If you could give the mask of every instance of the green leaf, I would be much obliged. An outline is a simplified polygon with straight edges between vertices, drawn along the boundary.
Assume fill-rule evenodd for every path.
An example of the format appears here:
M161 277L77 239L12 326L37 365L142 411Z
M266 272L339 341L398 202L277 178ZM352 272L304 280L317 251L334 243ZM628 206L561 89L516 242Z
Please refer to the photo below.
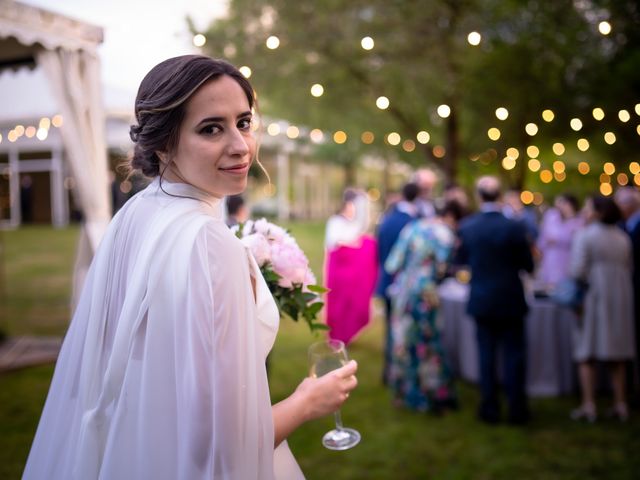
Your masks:
M307 289L311 291L319 294L326 293L330 291L330 289L324 287L319 285L307 285Z

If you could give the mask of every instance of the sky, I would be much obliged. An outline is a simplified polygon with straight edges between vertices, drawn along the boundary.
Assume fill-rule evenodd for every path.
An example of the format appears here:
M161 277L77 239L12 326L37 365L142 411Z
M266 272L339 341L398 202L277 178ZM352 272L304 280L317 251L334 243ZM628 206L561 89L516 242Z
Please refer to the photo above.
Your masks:
M187 29L186 16L190 14L197 29L204 29L212 19L225 15L228 0L110 0L106 2L102 0L19 0L23 3L35 6L103 27L104 31L104 43L98 48L102 63L102 73L103 83L109 87L135 93L142 78L154 65L169 57L199 51L192 45L192 38Z

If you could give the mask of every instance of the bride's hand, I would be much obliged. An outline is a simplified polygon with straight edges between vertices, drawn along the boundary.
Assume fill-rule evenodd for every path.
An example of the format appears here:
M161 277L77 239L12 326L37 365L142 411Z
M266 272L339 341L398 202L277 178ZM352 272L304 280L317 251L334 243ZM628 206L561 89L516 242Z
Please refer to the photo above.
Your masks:
M309 377L302 381L295 391L295 395L299 395L304 398L305 412L305 416L307 420L311 420L322 417L337 411L349 396L349 394L357 385L357 380L355 375L358 367L356 360L351 360L349 363L320 377L316 378Z

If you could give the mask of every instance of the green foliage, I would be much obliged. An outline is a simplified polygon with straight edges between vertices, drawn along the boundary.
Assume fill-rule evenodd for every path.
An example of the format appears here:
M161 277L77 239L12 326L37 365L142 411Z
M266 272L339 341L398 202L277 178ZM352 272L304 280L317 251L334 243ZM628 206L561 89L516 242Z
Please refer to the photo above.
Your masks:
M279 310L282 316L286 316L297 322L301 318L306 321L311 331L328 330L327 325L317 320L320 312L324 305L319 296L327 290L318 285L309 285L306 292L302 284L293 284L292 287L283 287L279 285L280 275L274 271L268 263L261 267L261 271L270 290L275 300Z

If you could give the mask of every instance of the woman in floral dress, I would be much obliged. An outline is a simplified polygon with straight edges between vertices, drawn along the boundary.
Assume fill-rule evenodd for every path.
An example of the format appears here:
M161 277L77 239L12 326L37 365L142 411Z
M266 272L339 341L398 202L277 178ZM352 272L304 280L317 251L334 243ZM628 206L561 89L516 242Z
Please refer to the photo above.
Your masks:
M440 412L447 407L452 408L456 406L456 397L451 373L447 364L441 342L441 333L436 321L438 305L437 282L445 271L455 240L454 230L462 211L457 202L446 203L438 219L419 219L407 225L402 231L385 264L385 269L396 276L389 293L392 300L392 315L391 322L393 349L389 383L393 391L396 403L420 411Z

